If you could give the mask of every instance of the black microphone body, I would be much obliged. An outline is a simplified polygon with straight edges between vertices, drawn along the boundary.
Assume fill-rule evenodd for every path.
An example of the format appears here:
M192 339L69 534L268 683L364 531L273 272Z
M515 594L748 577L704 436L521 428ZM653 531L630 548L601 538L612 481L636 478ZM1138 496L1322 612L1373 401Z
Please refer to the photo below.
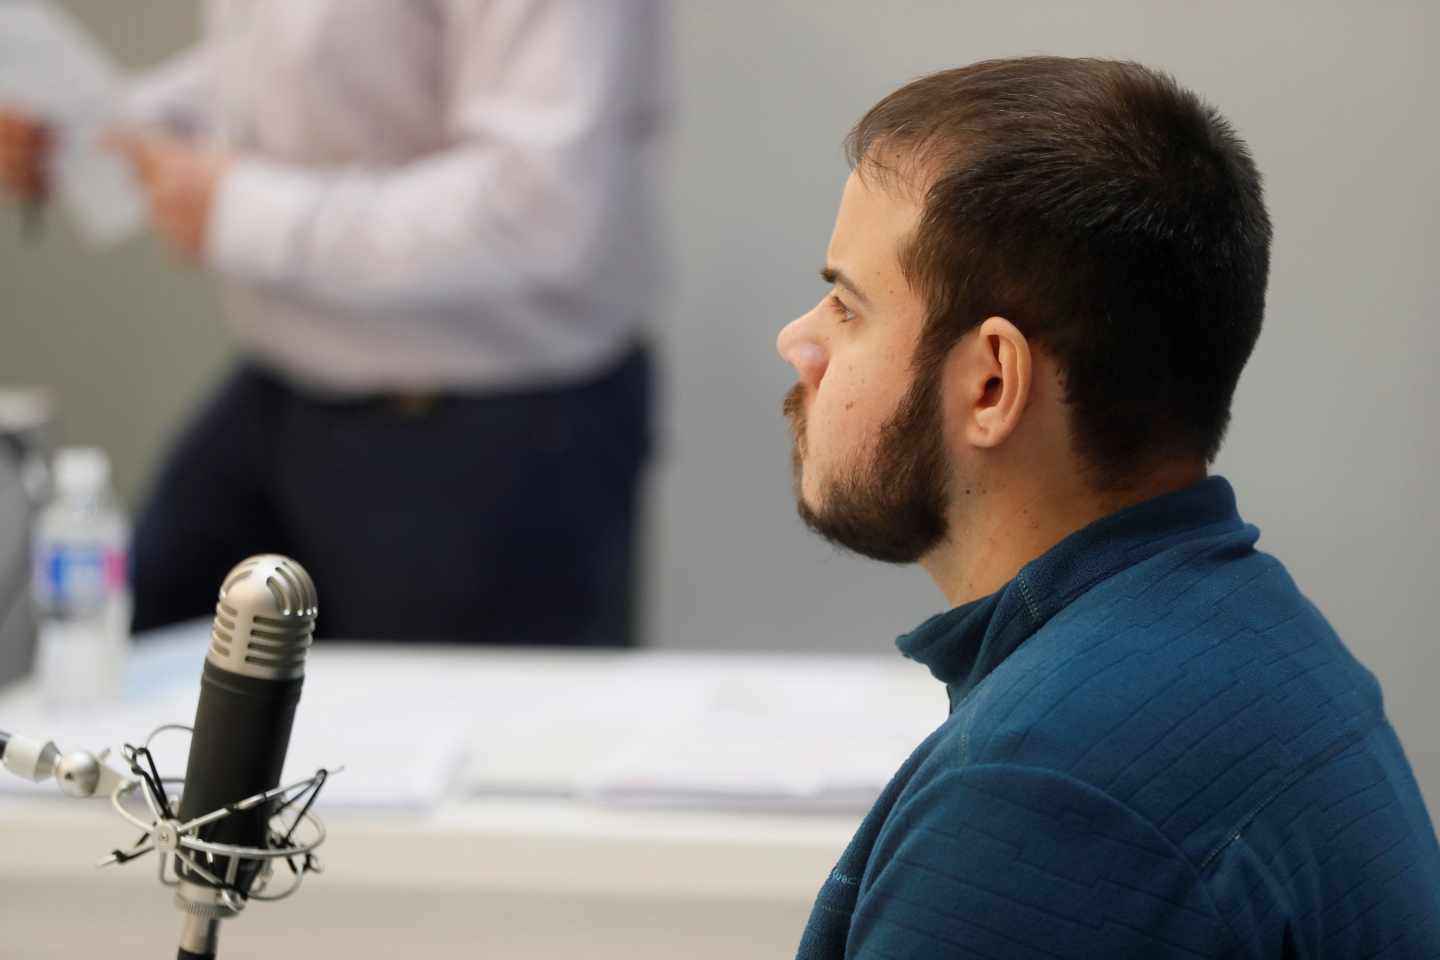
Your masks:
M278 786L304 678L268 679L235 673L207 660L204 666L178 818L182 823ZM277 799L237 813L201 828L197 836L204 841L247 847L264 847L269 823ZM260 861L242 859L234 885L241 894L248 893ZM229 858L219 857L206 869L224 879ZM203 879L181 867L182 877L204 883Z

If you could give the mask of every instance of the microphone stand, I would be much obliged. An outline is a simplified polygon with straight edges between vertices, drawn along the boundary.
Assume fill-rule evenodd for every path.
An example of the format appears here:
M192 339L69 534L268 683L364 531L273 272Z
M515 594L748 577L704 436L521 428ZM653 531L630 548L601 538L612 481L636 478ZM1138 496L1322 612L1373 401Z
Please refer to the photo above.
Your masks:
M216 954L220 922L218 918L186 915L182 929L177 960L216 960Z
M99 865L123 864L155 850L159 854L158 871L162 885L182 888L175 901L185 913L177 960L216 960L220 919L238 914L249 900L268 901L286 898L297 891L305 875L323 869L313 851L325 840L325 829L310 809L328 777L344 768L317 770L313 776L256 794L183 823L175 818L164 784L183 784L182 780L160 777L149 750L149 742L161 731L190 729L170 723L156 729L140 748L126 745L122 753L133 775L127 776L106 762L110 751L61 753L53 741L41 741L0 731L0 766L36 784L53 777L64 794L75 798L108 797L119 816L145 832L128 850L115 849ZM199 828L270 802L277 802L266 847L254 848L199 840ZM294 875L292 883L279 893L262 892L263 882L245 894L233 886L241 859L258 861L264 879L275 859L287 860ZM126 808L125 801L138 791L153 818L145 821ZM217 856L230 859L223 878L210 872L195 858L202 853L212 864ZM188 887L191 893L215 893L215 903L201 903L184 894ZM205 883L184 880L178 873L180 862ZM300 805L287 824L280 816L296 804ZM177 875L168 879L165 867L173 861ZM309 837L295 837L303 822Z

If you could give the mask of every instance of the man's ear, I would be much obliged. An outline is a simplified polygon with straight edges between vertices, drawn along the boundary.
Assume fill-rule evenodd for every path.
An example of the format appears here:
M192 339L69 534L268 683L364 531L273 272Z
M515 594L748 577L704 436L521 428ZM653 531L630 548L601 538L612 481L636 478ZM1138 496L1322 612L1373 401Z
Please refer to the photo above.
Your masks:
M1003 317L991 316L959 341L946 364L945 375L948 381L944 395L950 397L958 438L975 448L996 448L1014 433L1024 412L1032 390L1032 353L1027 339L1015 325Z

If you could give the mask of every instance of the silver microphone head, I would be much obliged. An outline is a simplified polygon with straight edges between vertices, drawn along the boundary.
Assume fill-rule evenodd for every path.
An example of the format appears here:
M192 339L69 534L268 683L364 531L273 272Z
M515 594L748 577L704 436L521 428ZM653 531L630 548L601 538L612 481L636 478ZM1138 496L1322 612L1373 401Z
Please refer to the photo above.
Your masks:
M303 567L293 560L277 554L262 554L245 559L230 571L220 588L207 660L219 668L262 679L290 679L303 675L307 652L312 642L318 606L315 584Z

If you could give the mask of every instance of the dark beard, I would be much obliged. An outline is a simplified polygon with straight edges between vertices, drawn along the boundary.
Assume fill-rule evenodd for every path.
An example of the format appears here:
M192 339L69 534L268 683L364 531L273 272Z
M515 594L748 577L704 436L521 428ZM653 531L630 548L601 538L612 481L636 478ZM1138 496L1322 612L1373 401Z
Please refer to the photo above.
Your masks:
M795 434L793 461L797 509L804 523L827 541L868 558L889 563L913 563L937 546L949 532L945 514L948 486L936 372L919 374L894 415L882 426L876 449L869 463L857 466L845 476L830 482L822 493L823 509L816 510L803 500L802 477L806 435L802 387L797 384L787 395L782 408Z

